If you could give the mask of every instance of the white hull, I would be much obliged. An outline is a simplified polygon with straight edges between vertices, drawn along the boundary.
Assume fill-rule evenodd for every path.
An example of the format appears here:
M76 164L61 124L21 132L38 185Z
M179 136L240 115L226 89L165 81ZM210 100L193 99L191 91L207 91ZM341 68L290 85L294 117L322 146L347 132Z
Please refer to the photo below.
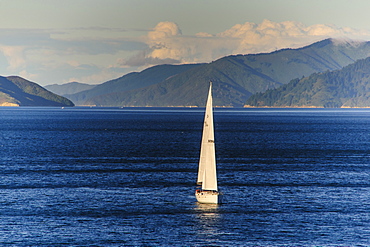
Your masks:
M199 203L219 204L222 203L222 196L219 192L215 191L210 191L196 190L195 194L196 198Z

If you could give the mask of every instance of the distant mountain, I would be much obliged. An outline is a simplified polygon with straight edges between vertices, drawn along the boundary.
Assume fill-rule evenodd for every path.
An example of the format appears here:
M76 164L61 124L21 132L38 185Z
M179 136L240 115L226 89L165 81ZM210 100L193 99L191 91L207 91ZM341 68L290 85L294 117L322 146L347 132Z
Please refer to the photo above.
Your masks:
M12 76L8 77L0 77L0 106L75 106L72 102L66 98L60 96L50 92L37 84L16 76Z
M370 107L370 57L358 61L339 70L333 71L329 71L322 73L315 73L307 77L292 80L291 82L276 89L268 90L264 93L258 93L250 97L246 103L248 106L261 107L327 107L335 108L344 107Z
M169 78L175 75L201 65L202 64L187 64L185 65L162 65L154 66L145 70L141 72L133 72L116 79L108 81L102 84L98 85L93 88L89 90L78 93L67 95L69 94L64 95L71 100L77 105L82 105L91 104L87 101L97 96L106 95L107 98L111 97L110 94L117 92L123 92L132 90L145 88L151 85L156 84ZM111 106L120 106L119 104L115 103Z
M61 84L62 85L56 84L48 85L44 87L46 89L56 94L63 96L63 95L72 94L78 93L84 91L89 90L95 87L97 85L92 85L83 83L73 82L69 82L71 83Z
M138 73L132 73L115 80L101 84L90 90L66 96L79 105L116 106L203 106L205 103L209 81L213 81L213 88L214 104L218 106L227 106L242 107L252 94L279 87L293 79L319 72L337 70L359 59L367 58L370 54L370 42L350 42L327 39L299 49L284 49L270 53L243 55L228 56L207 64L183 65L162 65L153 67Z

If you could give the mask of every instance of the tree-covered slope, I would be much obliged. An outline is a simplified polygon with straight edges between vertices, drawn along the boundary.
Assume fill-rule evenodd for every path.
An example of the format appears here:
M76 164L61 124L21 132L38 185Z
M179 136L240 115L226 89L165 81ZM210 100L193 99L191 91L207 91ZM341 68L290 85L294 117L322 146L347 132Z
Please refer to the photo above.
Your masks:
M216 61L214 63L198 66L185 71L156 84L141 89L112 93L91 98L85 102L90 105L107 106L200 106L204 105L209 81L213 82L213 88L214 104L221 106L242 106L246 98L252 94L241 85L235 82L242 77L247 76L257 82L262 82L256 84L257 90L264 90L270 87L274 87L280 84L269 78L266 78L256 71L241 64L235 64L234 60L225 59ZM266 88L258 87L261 85ZM248 88L249 85L243 85Z
M0 105L27 106L74 106L74 104L68 99L50 92L37 84L16 76L12 76L8 77L0 77Z
M151 67L140 72L136 72L130 73L119 78L112 80L106 82L96 86L92 89L83 91L75 94L71 94L63 95L73 101L77 105L85 105L89 103L86 101L96 96L105 95L109 95L113 93L120 92L130 91L131 90L144 88L154 84L158 83L167 79L170 77L187 70L202 65L200 64L188 64L184 65L160 65ZM116 104L111 104L114 106L119 106Z
M258 93L252 96L247 101L245 105L257 107L336 107L370 107L370 57L358 61L339 70L313 74L308 77L293 80L289 83L278 88L269 90L263 93Z

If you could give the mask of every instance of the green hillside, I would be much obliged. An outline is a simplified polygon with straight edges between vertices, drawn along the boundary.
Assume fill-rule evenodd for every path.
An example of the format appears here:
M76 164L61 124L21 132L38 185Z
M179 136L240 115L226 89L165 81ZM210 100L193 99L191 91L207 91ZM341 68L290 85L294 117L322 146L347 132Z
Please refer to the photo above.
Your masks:
M68 99L50 92L45 89L37 84L16 76L11 76L9 77L0 77L0 105L11 106L9 105L16 106L74 106L74 104Z
M276 89L266 91L265 93L258 93L252 96L247 100L246 105L257 107L332 107L336 108L343 107L370 107L370 57L365 59L360 60L341 69L336 71L312 74L311 76L293 80L291 82Z
M136 89L141 89L168 79L170 77L187 70L202 65L200 64L189 64L185 65L160 65L149 68L140 72L136 72L130 73L119 78L112 80L106 82L96 86L92 89L81 92L75 94L71 94L63 95L73 101L77 105L84 105L89 104L88 100L94 97L102 95L106 95L110 98L110 94L117 92L124 92ZM120 106L115 103L111 106Z

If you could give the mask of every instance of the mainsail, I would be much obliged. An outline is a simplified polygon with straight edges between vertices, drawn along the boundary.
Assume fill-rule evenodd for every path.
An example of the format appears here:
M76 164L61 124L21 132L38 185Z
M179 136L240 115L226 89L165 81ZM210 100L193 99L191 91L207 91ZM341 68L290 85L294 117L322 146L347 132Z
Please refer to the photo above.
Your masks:
M206 109L205 113L203 130L201 146L199 166L197 183L202 185L202 190L211 190L216 191L218 190L217 185L216 162L215 154L214 133L212 103L212 93L211 95L212 87L212 83L209 88L208 99L207 97Z

